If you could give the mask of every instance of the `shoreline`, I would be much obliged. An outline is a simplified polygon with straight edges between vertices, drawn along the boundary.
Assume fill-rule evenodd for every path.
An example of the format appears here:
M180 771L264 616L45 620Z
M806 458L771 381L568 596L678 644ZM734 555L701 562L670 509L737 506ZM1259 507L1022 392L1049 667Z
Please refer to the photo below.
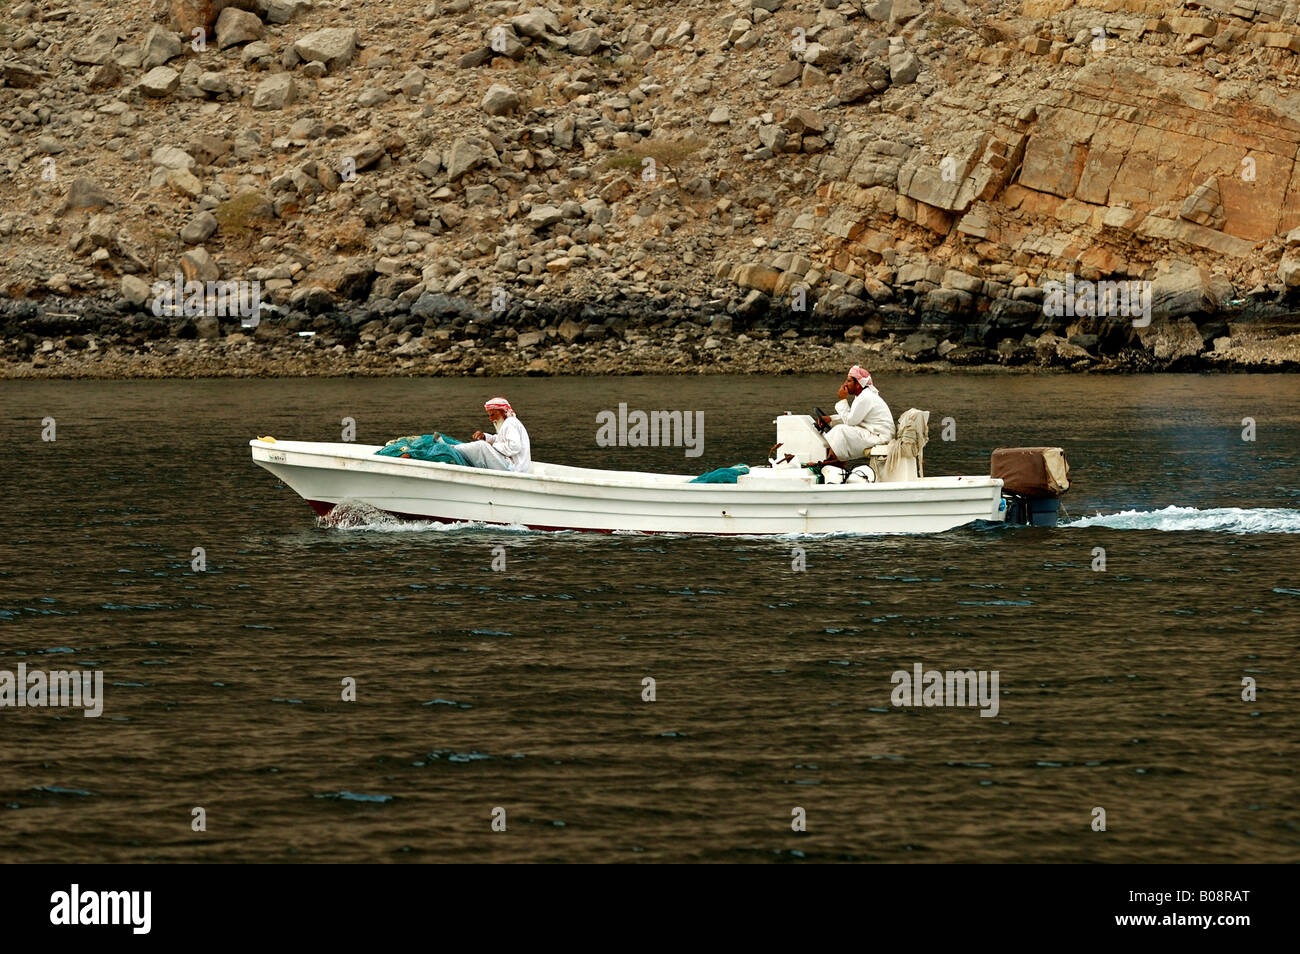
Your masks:
M630 376L649 375L842 373L852 363L891 373L1025 374L1195 372L1296 373L1300 362L1300 325L1286 315L1217 322L1221 335L1206 341L1192 320L1159 318L1139 333L1062 337L1051 330L1030 329L993 347L916 322L898 331L855 324L841 333L832 323L792 328L786 315L741 316L732 303L625 299L527 303L496 314L468 300L433 294L406 301L323 302L316 313L272 307L250 328L237 316L156 316L132 303L94 299L34 301L0 298L0 379L124 379L254 377Z

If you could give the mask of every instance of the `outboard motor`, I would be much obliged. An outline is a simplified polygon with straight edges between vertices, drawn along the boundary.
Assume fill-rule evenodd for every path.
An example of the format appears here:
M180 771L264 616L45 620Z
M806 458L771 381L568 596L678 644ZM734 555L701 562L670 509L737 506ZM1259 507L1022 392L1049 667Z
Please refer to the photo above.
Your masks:
M1005 521L1010 524L1055 527L1059 521L1059 498L1070 488L1069 467L1062 447L1032 447L1028 448L1000 448L992 451L990 475L1003 481L1002 496L1005 503Z

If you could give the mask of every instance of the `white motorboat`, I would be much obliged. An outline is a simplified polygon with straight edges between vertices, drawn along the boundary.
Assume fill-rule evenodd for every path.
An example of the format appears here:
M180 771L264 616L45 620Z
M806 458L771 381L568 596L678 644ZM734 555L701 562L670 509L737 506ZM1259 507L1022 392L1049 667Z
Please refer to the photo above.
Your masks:
M751 469L732 483L694 483L692 475L602 470L534 461L528 474L378 455L379 446L350 443L318 443L260 438L249 441L254 462L273 473L324 516L341 504L360 503L402 518L528 527L532 529L725 535L849 532L883 534L942 532L979 520L1003 520L1002 480L991 476L922 476L918 458L900 459L896 452L886 468L887 445L872 449L870 474L859 473L845 483L826 483L818 467L800 466L826 458L824 438L814 428L812 416L788 414L778 418L778 451L795 451L793 459Z

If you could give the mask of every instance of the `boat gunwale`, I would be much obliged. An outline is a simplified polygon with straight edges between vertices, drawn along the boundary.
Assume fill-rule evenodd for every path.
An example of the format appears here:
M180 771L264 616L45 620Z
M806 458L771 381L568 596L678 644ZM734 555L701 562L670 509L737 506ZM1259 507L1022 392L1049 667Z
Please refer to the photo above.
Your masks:
M632 480L602 477L594 481L563 475L502 471L410 458L390 457L375 453L384 445L338 444L326 442L287 441L282 443L336 448L342 446L355 453L343 453L333 450L286 447L285 452L317 457L339 457L384 468L388 465L415 466L417 470L433 471L422 475L431 480L443 474L460 482L483 484L476 477L506 478L528 482L545 482L592 487L618 487L653 490L682 489L692 491L723 491L743 493L785 493L807 491L819 494L836 493L863 493L912 490L972 488L1001 490L1002 479L984 475L950 475L920 478L916 481L879 482L830 485L796 481L770 477L771 486L762 486L767 480L743 484L693 483L693 475L655 474L646 472L602 470L536 461L546 467L558 467L600 475L629 475ZM271 444L254 437L248 445L255 450L274 451L282 442ZM289 466L306 466L285 461L259 460L254 454L255 463ZM367 466L372 473L386 473L385 469L376 470ZM369 447L369 453L359 453Z

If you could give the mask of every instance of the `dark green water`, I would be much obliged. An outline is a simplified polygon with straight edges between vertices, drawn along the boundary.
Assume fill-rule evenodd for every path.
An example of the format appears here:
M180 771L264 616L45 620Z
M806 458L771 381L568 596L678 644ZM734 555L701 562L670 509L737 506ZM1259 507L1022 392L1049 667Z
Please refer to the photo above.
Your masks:
M482 400L503 392L529 426L535 460L680 472L761 459L773 440L772 415L831 403L838 379L789 377L346 381L0 382L5 497L0 538L0 670L79 668L104 672L103 716L56 708L0 708L0 856L11 861L793 861L1296 861L1300 856L1296 648L1300 641L1300 383L1286 376L913 377L878 381L896 414L912 405L932 410L927 473L985 473L994 446L1051 443L1067 447L1077 486L1065 500L1073 525L1047 529L969 528L931 537L768 540L550 534L375 522L356 529L322 528L304 503L249 460L248 437L338 441L343 417L354 417L362 443L438 428L463 436L482 424ZM705 412L705 451L597 448L595 414L618 405ZM891 673L923 668L998 671L998 715L983 719L976 707L893 707ZM56 418L57 440L40 440L44 417ZM957 440L941 441L941 418L954 418ZM1242 441L1242 418L1256 420L1256 441ZM791 831L793 809L805 810L807 832ZM193 808L205 809L207 831L192 831ZM1243 677L1257 682L1257 699L1242 701ZM356 680L356 701L342 701L343 679ZM193 548L205 549L206 571L192 570ZM1094 808L1105 809L1107 831L1093 831ZM505 809L506 831L491 830L496 807ZM492 570L495 547L505 547L505 571ZM655 679L655 702L642 701L645 678Z

